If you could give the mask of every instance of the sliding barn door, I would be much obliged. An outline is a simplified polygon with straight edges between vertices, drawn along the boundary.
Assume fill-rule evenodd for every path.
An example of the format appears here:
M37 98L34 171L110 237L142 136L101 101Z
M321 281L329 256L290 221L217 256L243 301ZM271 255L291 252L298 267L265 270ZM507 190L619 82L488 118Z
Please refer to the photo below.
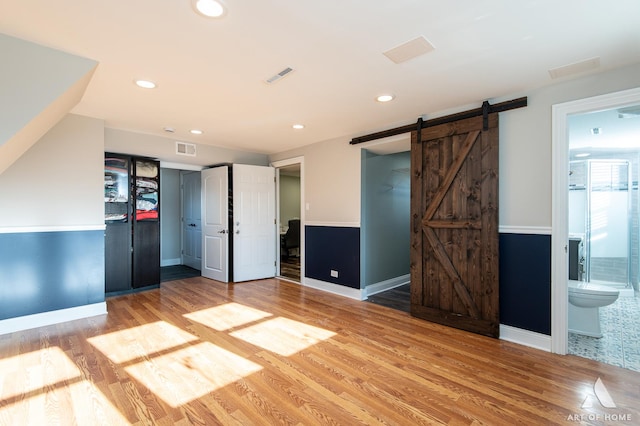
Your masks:
M483 117L471 118L414 131L412 135L411 255L411 315L430 321L494 337L499 335L498 266L498 115L489 114L487 123L483 123Z

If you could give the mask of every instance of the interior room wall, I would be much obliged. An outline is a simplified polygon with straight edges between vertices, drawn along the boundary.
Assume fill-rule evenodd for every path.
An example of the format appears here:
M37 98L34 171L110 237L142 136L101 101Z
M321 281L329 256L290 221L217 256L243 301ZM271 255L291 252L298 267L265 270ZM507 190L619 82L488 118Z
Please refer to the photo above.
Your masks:
M523 95L528 97L528 107L508 111L500 115L500 164L499 213L501 226L530 227L551 227L552 149L551 139L552 125L551 107L556 104L614 92L640 86L640 63L611 71L594 74L569 80L561 80L556 84L538 89L498 98L495 102L516 98Z
M349 144L350 138L342 137L305 146L297 149L275 154L268 156L271 162L302 156L304 160L305 200L305 217L306 223L338 224L340 225L359 226L360 216L360 148Z
M181 216L180 171L175 169L160 168L160 223L161 227L160 232L160 244L161 248L160 257L161 266L177 265L181 264L181 224L182 226Z
M0 70L0 174L7 168L61 120L80 100L97 65L95 61L5 35L0 33L0 48L3 64Z
M104 226L104 150L104 124L102 120L69 114L47 133L12 165L0 175L0 193L2 197L0 204L0 227L81 226Z
M67 115L0 175L0 193L2 197L0 204L0 334L77 318L106 313L105 294L104 199L104 125L102 120L75 115Z
M105 128L105 151L156 158L164 162L169 162L187 165L202 166L207 166L224 163L232 163L256 165L269 165L267 155L200 144L196 144L196 155L192 156L176 154L176 143L177 139L133 132L117 129Z
M387 155L375 155L363 149L363 157L361 243L362 282L363 287L404 276L410 273L410 176L409 172L411 159L410 152L403 152Z
M279 221L283 227L287 225L288 221L294 218L300 218L300 207L301 200L300 181L300 177L284 175L280 175L279 182L280 180L280 212Z

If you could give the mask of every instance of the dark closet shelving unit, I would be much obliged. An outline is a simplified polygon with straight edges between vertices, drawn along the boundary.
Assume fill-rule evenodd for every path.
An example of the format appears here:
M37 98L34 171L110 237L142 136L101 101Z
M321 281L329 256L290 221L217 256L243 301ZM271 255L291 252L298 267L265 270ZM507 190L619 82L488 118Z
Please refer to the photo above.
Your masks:
M153 159L119 154L105 153L105 160L105 293L112 295L160 286L160 166L158 161Z

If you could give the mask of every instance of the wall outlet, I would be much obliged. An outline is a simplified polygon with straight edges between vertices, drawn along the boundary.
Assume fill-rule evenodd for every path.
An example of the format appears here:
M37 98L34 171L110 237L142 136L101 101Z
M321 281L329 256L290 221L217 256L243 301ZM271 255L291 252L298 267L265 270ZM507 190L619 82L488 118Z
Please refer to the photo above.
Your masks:
M338 278L339 274L338 275L338 271L334 270L331 270L330 273L331 277Z

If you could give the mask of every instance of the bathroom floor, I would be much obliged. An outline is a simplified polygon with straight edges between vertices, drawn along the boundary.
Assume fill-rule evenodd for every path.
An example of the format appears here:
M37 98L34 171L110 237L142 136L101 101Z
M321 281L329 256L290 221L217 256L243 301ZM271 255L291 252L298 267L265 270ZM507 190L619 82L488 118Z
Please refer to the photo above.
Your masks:
M568 353L636 371L640 371L640 299L636 293L636 297L621 297L611 305L600 308L600 318L603 338L596 338L569 333L568 346Z

